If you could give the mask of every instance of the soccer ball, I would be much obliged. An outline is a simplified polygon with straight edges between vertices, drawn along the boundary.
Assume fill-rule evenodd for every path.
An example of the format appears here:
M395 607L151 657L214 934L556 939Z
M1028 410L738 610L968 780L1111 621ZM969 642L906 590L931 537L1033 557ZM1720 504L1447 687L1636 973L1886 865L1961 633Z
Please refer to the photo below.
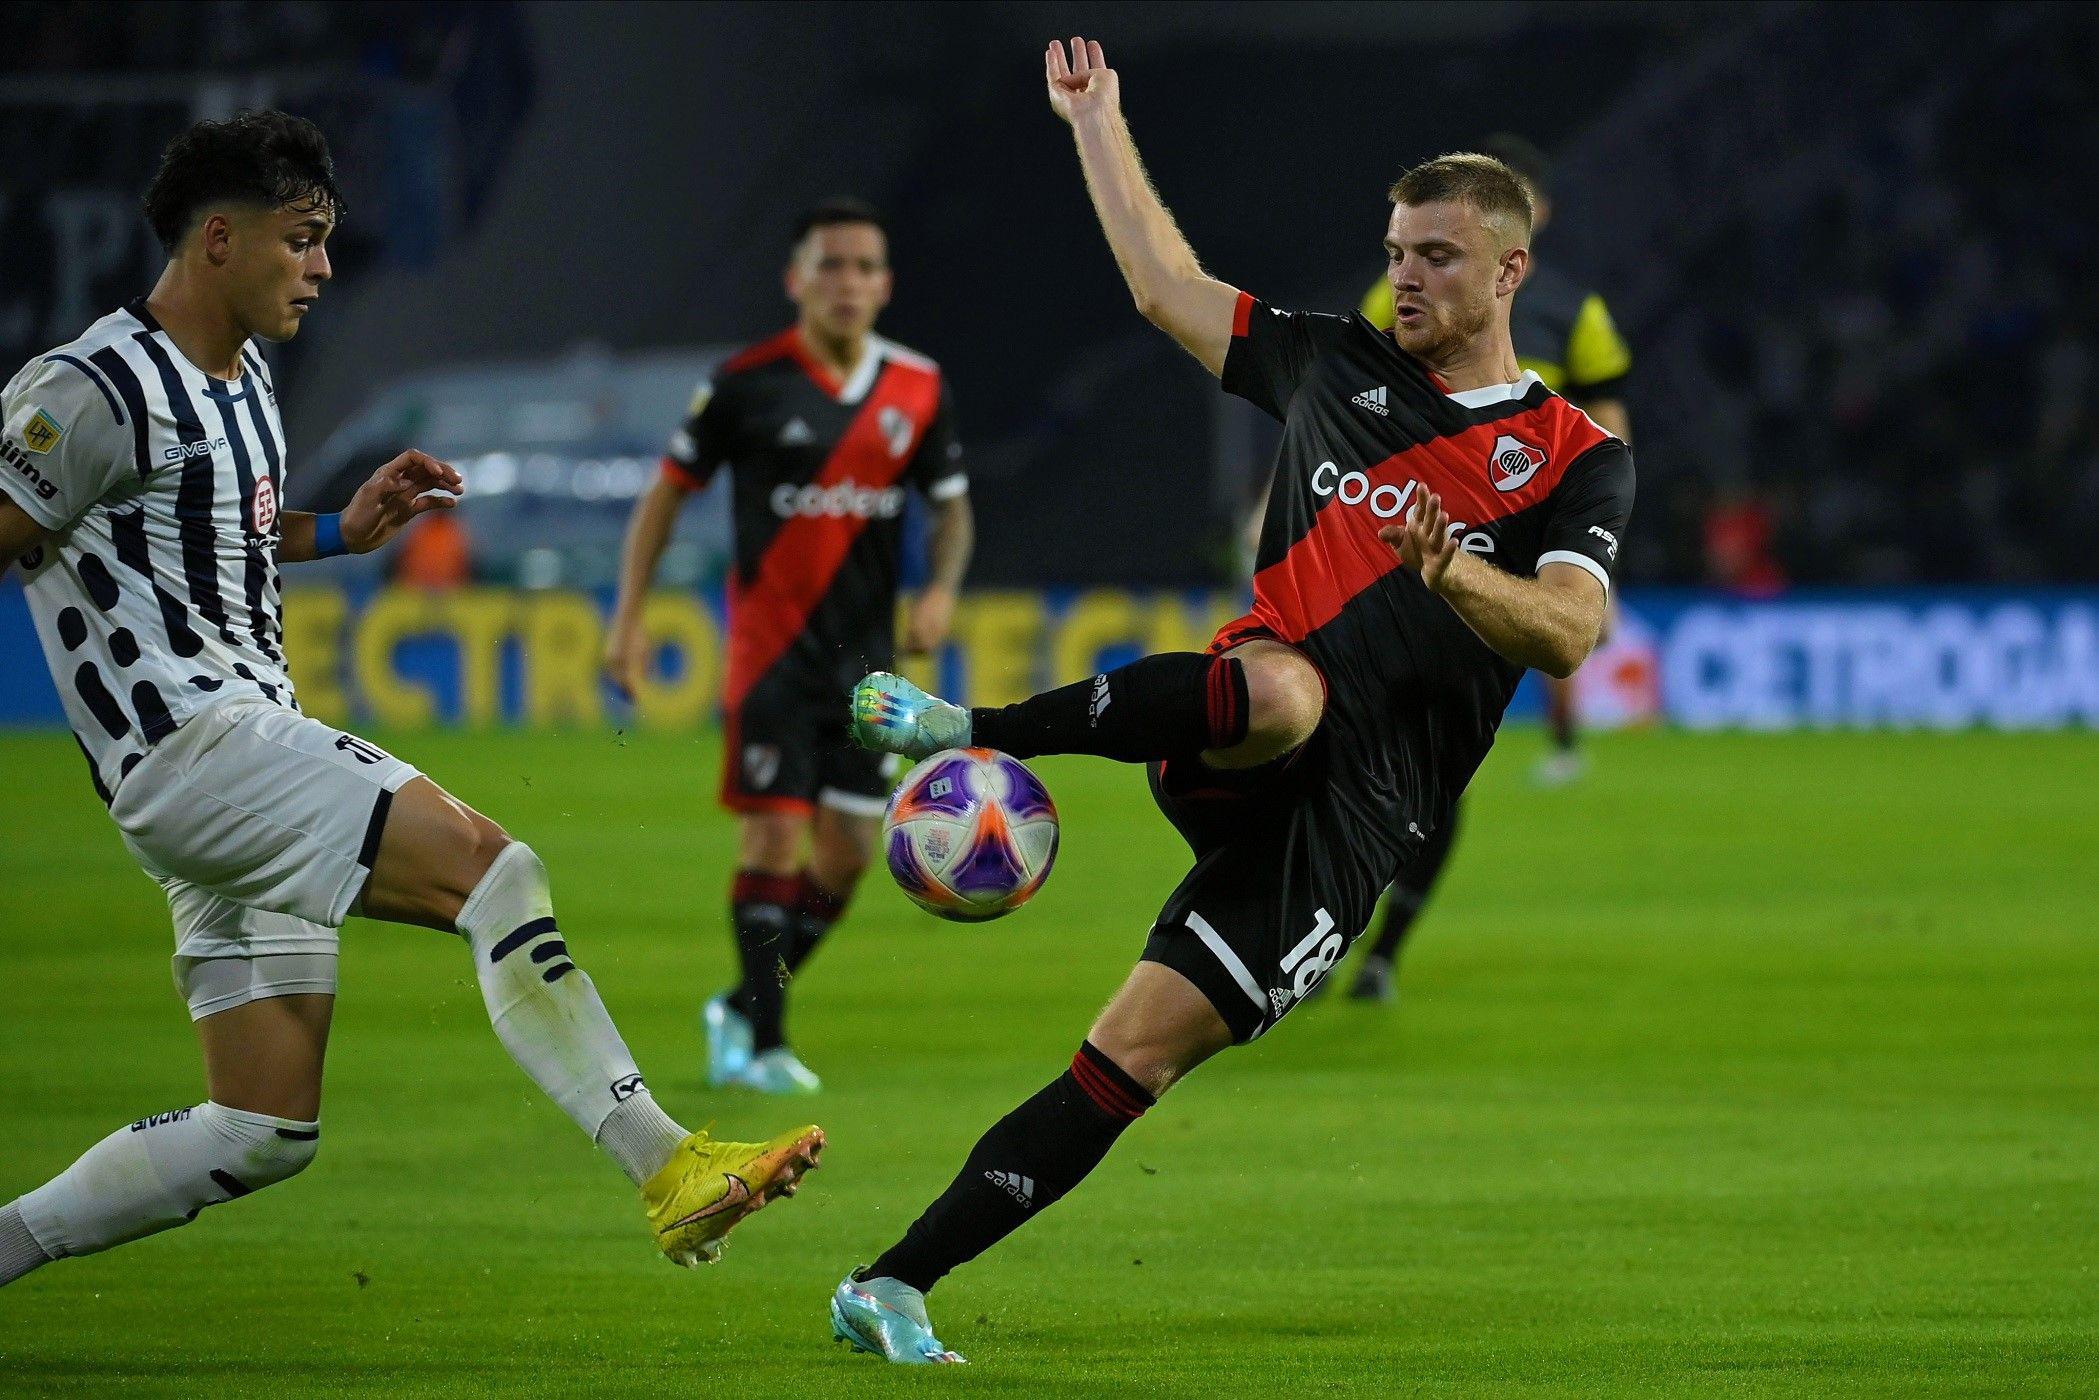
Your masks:
M951 921L978 922L998 918L1019 907L1036 893L1052 868L1060 839L1055 805L1040 780L1018 760L989 748L966 748L939 751L912 768L891 797L885 814L884 838L889 870L904 893L922 908Z

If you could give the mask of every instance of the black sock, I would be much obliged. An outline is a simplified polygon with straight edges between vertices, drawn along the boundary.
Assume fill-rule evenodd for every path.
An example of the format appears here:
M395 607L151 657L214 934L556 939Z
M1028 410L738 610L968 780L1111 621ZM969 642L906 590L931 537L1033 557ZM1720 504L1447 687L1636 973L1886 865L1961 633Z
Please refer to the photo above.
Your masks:
M1427 901L1449 858L1458 828L1460 807L1453 806L1443 823L1432 831L1423 847L1409 858L1391 889L1377 937L1371 948L1371 956L1393 961Z
M799 900L798 878L746 870L737 872L732 886L731 917L742 970L741 981L728 1000L752 1025L754 1051L764 1051L784 1044L785 987L793 944L795 913Z
M1547 719L1552 748L1561 753L1573 753L1578 747L1578 721L1572 681L1557 684L1549 688L1547 699Z
M1421 894L1396 884L1390 891L1378 933L1370 951L1370 956L1390 962L1394 961L1422 905Z
M959 1175L910 1227L904 1237L863 1271L865 1277L893 1277L924 1293L954 1268L976 1257L1075 1187L1104 1157L1123 1129L1154 1104L1152 1096L1089 1042L1083 1044L1066 1072L993 1126L975 1145Z
M846 908L847 895L833 892L819 883L805 869L798 878L798 890L792 926L791 942L785 958L789 974L798 973Z
M1247 736L1248 694L1243 667L1237 659L1194 653L1165 653L1145 657L1121 668L998 709L972 709L972 743L1025 759L1044 754L1082 753L1135 763L1174 758L1235 745Z

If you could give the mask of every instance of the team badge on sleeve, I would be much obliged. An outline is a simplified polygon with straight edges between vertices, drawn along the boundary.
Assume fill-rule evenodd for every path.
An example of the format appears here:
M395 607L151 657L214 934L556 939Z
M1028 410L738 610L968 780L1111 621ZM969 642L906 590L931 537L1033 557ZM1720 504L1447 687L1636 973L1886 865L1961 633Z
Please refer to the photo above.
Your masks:
M1512 435L1505 433L1497 436L1490 455L1489 470L1495 488L1501 492L1515 491L1527 483L1548 460L1547 450L1532 445Z
M41 455L47 454L58 445L65 432L44 410L38 409L23 428L22 437L23 445L30 451Z

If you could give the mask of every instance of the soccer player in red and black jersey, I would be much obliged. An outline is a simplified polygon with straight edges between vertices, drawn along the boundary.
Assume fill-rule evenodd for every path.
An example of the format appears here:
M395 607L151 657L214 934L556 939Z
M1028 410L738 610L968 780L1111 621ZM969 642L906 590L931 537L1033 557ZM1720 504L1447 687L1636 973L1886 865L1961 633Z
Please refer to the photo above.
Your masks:
M1002 709L959 710L891 677L871 677L855 690L855 735L903 753L968 741L1016 754L1089 753L1150 765L1154 795L1193 849L1196 863L1165 903L1136 967L1093 1026L1067 1071L990 1129L951 1185L890 1249L834 1292L833 1326L858 1345L900 1361L953 1360L925 1322L923 1292L1072 1189L1155 1098L1213 1053L1267 1032L1327 974L1368 921L1379 892L1433 836L1484 756L1524 668L1570 675L1595 644L1634 489L1629 449L1519 366L1509 330L1512 301L1528 270L1531 205L1523 184L1503 163L1475 153L1441 156L1395 182L1385 246L1398 315L1389 334L1361 318L1285 312L1207 275L1149 184L1119 108L1117 77L1097 45L1076 39L1045 54L1050 103L1072 125L1092 202L1139 309L1223 382L1285 424L1248 615L1224 627L1205 654L1163 654Z
M638 501L628 531L606 665L615 684L629 694L646 663L641 609L680 505L724 466L731 474L735 566L730 576L721 802L740 817L740 851L730 910L742 969L739 986L706 1004L710 1079L771 1092L813 1092L820 1084L784 1040L786 985L842 912L871 856L888 790L880 757L853 746L839 718L840 701L860 674L893 664L903 515L907 489L919 491L931 505L929 578L908 615L906 649L927 652L943 644L972 548L972 519L948 381L934 361L873 334L893 287L880 215L859 201L834 199L801 217L784 283L799 312L796 325L729 358L701 389L665 457L660 478Z

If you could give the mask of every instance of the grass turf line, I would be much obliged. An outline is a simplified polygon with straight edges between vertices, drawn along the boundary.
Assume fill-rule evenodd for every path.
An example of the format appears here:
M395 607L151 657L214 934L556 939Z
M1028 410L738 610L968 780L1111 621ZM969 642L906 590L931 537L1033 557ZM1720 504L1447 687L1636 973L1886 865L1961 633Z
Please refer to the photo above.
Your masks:
M1578 787L1537 793L1524 780L1536 736L1512 733L1481 777L1453 869L1403 970L1400 1006L1368 1009L1331 996L1176 1088L1077 1193L934 1294L940 1334L976 1364L938 1382L951 1395L2078 1393L2099 1369L2099 920L2092 911L2099 750L2088 736L1603 736ZM724 909L733 831L713 803L714 739L436 733L377 737L538 847L552 868L563 928L672 1112L741 1137L811 1114L833 1135L826 1166L796 1200L749 1223L718 1268L686 1275L654 1259L625 1183L508 1064L487 1028L461 946L437 934L354 922L348 930L319 1161L303 1178L126 1249L49 1268L0 1294L0 1392L452 1395L484 1393L919 1393L927 1381L833 1347L822 1307L839 1275L882 1249L949 1178L978 1132L1060 1069L1186 863L1135 772L1088 759L1040 763L1066 820L1060 867L1039 899L1010 920L972 930L919 915L878 875L798 988L791 1029L828 1091L806 1108L707 1091L698 1064L697 1002L733 975ZM112 1127L202 1097L192 1038L168 980L165 906L128 860L65 737L0 737L15 810L0 856L0 1199L36 1184Z

